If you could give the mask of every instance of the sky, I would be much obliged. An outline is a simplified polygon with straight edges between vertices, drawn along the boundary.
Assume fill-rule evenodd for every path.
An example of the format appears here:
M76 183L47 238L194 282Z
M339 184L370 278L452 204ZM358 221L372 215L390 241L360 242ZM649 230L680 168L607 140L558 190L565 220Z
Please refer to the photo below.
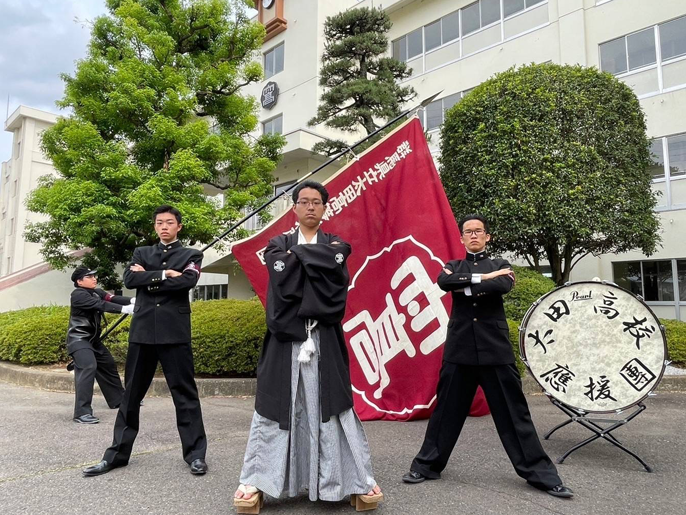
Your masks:
M22 104L27 106L59 114L69 114L58 109L54 102L62 98L64 85L60 77L61 73L73 74L76 61L86 56L90 32L88 22L107 12L104 0L0 0L0 116L3 122L0 134L0 161L7 161L11 156L12 134L4 131L9 95L9 115Z

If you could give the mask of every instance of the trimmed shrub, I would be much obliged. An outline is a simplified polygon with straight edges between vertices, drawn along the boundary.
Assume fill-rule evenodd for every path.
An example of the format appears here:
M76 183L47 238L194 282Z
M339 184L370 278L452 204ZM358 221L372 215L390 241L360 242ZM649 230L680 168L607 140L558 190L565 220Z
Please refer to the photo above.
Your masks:
M686 323L680 321L669 319L661 319L660 322L665 326L667 341L669 356L673 363L682 366L686 366Z
M555 288L555 284L551 279L544 276L538 272L524 267L513 266L516 278L515 284L513 288L504 298L505 311L507 318L512 320L521 321L532 304L542 296Z
M231 299L193 302L192 307L192 339L196 374L213 375L254 375L262 341L266 330L265 313L260 301L256 298L248 301ZM51 306L33 308L0 314L0 359L26 364L47 364L64 362L69 359L66 350L66 335L70 308ZM128 335L131 317L127 317L112 333L105 342L119 366L123 368L128 348ZM106 314L110 325L120 317L113 314Z
M39 306L0 314L0 359L26 364L34 364L55 363L65 361L67 357L65 343L69 312L69 308L62 306Z
M508 319L507 321L509 329L509 335L516 361L516 365L519 371L521 377L525 376L526 371L526 367L521 359L520 355L519 344L519 322L514 320Z

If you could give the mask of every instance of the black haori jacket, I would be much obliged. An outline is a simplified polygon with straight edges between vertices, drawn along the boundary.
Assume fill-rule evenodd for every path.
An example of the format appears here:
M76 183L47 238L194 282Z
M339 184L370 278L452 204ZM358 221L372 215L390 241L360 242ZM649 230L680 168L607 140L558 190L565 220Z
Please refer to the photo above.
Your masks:
M130 297L112 295L98 288L93 289L78 287L71 293L71 303L69 324L66 341L68 354L72 354L77 351L86 348L97 350L100 345L101 319L104 312L115 313L121 313L122 306L130 304Z
M292 343L304 341L307 337L305 326L308 319L316 319L320 337L319 383L322 422L327 422L332 415L337 415L353 406L349 367L349 359L341 325L345 310L349 278L346 262L352 248L336 236L318 231L316 245L298 245L298 233L278 236L270 240L264 255L269 274L269 283L267 297L267 330L257 368L257 389L255 409L262 416L279 423L281 429L288 430L290 422Z
M196 286L200 275L203 253L196 249L185 247L178 241L168 244L160 243L156 245L136 248L131 261L124 271L124 282L126 287L137 291L134 312L129 331L129 342L141 344L178 344L191 342L191 310L188 292ZM162 271L171 269L182 272L181 276L162 280ZM129 267L134 264L142 265L145 271L141 272L132 272Z
M486 273L505 268L510 268L509 262L503 259L489 259L485 251L478 254L467 254L467 259L450 261L445 265L453 274L441 273L438 278L438 285L442 290L452 292L452 311L448 326L447 337L444 350L443 360L452 363L467 365L503 365L515 363L515 359L509 337L509 331L504 308L502 295L508 293L514 284L508 276L502 276L476 284L472 284L472 275ZM461 290L470 286L472 295L468 296Z

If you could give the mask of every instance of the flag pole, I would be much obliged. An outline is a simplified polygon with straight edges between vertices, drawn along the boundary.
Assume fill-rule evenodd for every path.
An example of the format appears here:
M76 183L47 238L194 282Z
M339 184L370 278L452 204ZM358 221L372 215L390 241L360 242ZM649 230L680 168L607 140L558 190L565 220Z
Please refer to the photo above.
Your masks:
M209 249L239 227L249 219L265 209L285 194L329 165L368 140L395 123L412 112L427 106L430 103L442 92L442 90L437 93L427 98L418 105L403 112L384 125L362 139L338 153L312 171L308 173L277 195L276 195L232 225L210 243L201 249L202 252Z
M298 185L343 156L389 127L402 118L413 112L429 105L443 90L442 90L428 97L415 107L406 110L381 127L357 142L343 150L312 171L308 173L277 195L276 195L232 225L219 236L201 249L201 252L208 250L238 228L249 219L265 209L277 200L283 195L294 188ZM128 315L125 314L116 321L105 333L100 339L101 343Z

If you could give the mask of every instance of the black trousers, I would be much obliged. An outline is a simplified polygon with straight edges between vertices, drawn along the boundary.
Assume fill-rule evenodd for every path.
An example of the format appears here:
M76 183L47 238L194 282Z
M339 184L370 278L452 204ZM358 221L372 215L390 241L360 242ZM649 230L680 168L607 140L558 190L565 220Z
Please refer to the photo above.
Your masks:
M455 446L467 416L478 385L483 389L500 439L518 475L537 488L549 489L562 483L554 465L543 449L535 429L523 391L519 374L515 365L483 366L470 366L444 362L441 369L437 393L437 404L428 424L424 442L410 469L430 478L438 478L446 466L451 453Z
M188 464L199 458L205 458L207 443L194 373L193 358L190 344L169 344L159 345L130 343L127 356L125 377L126 385L122 402L115 421L113 443L105 452L103 459L116 466L122 466L128 463L139 428L140 405L152 381L158 362L161 364L176 410L177 425L182 445L183 458Z
M95 348L86 348L75 351L72 356L74 363L75 399L74 418L93 413L91 404L93 396L94 383L96 379L109 407L116 408L121 404L124 389L113 358L108 349L102 345Z

